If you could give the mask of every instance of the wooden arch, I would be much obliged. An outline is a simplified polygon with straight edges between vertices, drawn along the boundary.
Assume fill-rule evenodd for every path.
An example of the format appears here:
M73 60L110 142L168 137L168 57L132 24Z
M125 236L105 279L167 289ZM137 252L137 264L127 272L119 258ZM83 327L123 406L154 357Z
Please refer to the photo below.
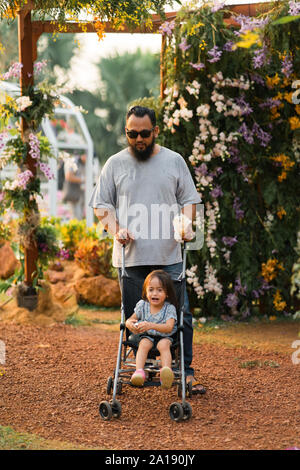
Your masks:
M58 23L47 21L32 21L31 17L31 13L35 8L33 0L29 0L26 6L21 9L18 13L18 32L19 60L23 65L21 72L20 80L21 94L29 86L34 84L33 65L37 58L37 42L40 36L44 33L53 33L59 30ZM32 286L36 270L38 254L38 250L36 245L33 241L29 248L25 248L25 260L24 267L25 271L24 284L29 287ZM164 22L159 15L152 15L153 29L138 27L131 31L126 27L120 31L114 28L111 23L105 21L105 33L154 33L158 31L160 26ZM250 4L227 6L232 13L241 14L248 16L255 16L263 11L269 10L269 5L265 3L255 3ZM84 32L82 24L70 22L66 24L64 30L60 33L96 33L95 22L90 22L84 23ZM164 92L165 73L164 64L165 36L162 34L160 75L160 93L162 99ZM29 153L26 162L29 170L36 176L36 167ZM21 120L21 130L23 139L28 125L23 117ZM176 12L166 13L166 20L171 22L176 16ZM228 25L235 23L230 13L224 19Z

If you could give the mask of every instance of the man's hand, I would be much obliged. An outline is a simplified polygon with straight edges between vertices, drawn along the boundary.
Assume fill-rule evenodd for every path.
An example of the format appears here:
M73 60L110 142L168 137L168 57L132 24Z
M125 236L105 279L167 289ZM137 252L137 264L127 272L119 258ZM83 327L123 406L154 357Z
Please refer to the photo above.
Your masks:
M120 244L125 245L134 239L133 235L129 233L129 232L126 228L122 228L124 229L120 229L115 235L115 238Z

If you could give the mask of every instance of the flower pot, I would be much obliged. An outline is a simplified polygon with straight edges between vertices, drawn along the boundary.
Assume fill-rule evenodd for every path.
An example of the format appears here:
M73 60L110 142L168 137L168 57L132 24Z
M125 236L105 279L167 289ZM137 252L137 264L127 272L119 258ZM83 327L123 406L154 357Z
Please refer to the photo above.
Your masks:
M17 296L17 303L19 307L25 308L31 311L35 309L37 307L38 303L38 296L37 294L33 295L26 295L18 293Z

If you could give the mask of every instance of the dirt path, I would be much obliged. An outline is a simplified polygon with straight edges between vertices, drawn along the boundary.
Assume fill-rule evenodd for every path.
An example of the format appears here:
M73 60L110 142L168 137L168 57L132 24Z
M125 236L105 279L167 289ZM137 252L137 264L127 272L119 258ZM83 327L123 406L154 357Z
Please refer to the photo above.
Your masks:
M108 449L186 450L205 449L283 449L293 446L300 446L299 405L300 387L300 365L292 365L291 352L251 349L233 344L229 346L216 342L194 344L194 366L197 375L207 387L207 395L194 397L189 400L193 410L193 418L187 422L176 423L169 418L168 411L170 403L178 400L176 388L166 391L151 387L140 390L124 386L123 393L119 398L122 404L122 416L105 423L99 416L98 405L100 401L111 398L106 395L106 381L114 370L119 333L98 327L80 327L58 324L51 327L25 326L0 323L0 338L6 344L6 356L5 373L0 378L0 424L17 430L33 433L48 439L56 439L90 447ZM293 339L297 339L298 325Z

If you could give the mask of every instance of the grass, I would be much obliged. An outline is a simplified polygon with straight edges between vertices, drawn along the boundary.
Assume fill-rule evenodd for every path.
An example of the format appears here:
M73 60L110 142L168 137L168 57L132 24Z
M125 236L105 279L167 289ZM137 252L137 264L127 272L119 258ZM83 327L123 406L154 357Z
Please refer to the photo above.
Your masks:
M65 324L75 326L73 327L83 326L87 326L91 324L92 323L83 316L84 315L79 314L77 310L76 311L72 313L67 316L64 322Z
M53 440L47 440L36 435L23 432L18 432L9 426L0 426L0 450L83 450L87 448L70 443Z
M266 360L266 361L253 360L251 361L246 361L239 364L239 367L242 368L246 368L251 369L257 367L261 367L265 366L275 368L280 367L280 365L275 361L270 361Z

